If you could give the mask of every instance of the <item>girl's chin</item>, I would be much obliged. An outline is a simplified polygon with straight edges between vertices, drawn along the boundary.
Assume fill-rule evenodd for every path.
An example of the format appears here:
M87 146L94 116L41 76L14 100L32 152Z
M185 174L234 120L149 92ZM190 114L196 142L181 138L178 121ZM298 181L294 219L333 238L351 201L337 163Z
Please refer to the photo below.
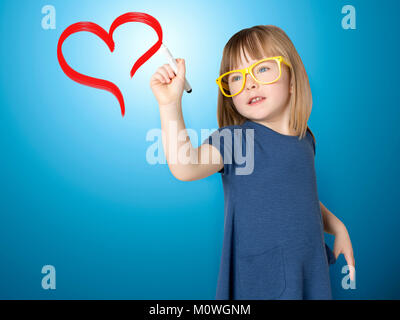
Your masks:
M260 118L264 118L268 117L271 113L271 111L267 108L264 106L258 106L260 107L255 106L254 107L250 107L245 109L244 112L246 114L252 115L254 117Z

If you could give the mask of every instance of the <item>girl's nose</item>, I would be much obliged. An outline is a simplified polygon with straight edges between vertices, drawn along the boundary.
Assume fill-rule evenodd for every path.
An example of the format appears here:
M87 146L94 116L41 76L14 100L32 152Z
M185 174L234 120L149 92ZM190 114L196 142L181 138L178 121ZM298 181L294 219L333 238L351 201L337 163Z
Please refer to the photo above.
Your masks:
M252 88L256 88L258 85L258 83L252 78L250 74L247 74L246 77L246 88L248 89Z

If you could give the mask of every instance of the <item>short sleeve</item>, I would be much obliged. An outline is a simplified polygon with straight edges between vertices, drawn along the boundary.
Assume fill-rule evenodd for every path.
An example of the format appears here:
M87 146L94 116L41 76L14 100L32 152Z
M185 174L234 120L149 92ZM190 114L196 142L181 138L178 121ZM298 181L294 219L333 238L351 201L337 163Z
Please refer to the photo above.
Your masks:
M228 174L231 172L232 168L233 140L233 133L231 127L223 127L216 130L207 138L201 143L203 144L207 143L215 147L220 153L224 163L224 165L222 169L217 172L224 174Z

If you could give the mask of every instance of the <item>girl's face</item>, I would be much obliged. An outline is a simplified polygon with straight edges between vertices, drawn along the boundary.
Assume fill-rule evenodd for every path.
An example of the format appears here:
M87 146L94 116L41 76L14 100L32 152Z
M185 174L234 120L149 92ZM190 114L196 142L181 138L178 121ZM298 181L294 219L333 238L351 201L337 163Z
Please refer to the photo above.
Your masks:
M246 118L252 120L258 120L271 121L282 116L283 112L289 111L290 96L292 92L292 88L290 86L290 70L283 62L281 65L282 73L279 80L271 84L266 84L266 85L258 83L252 78L250 74L246 75L246 80L245 85L242 91L232 98L237 111ZM251 60L247 63L242 51L240 64L237 69L245 68L253 64L259 60ZM249 102L252 98L259 96L265 98L265 99L253 105L249 104ZM246 56L249 57L249 56L246 51Z

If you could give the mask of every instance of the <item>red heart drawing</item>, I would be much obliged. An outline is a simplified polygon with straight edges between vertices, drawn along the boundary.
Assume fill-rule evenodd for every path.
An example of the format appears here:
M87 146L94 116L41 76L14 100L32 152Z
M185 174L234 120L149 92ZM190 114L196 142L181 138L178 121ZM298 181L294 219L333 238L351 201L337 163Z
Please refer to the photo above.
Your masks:
M90 32L96 35L104 41L112 52L114 51L115 45L112 37L115 30L121 25L130 22L141 22L146 24L153 28L157 33L158 37L158 41L135 62L130 73L131 79L136 71L152 56L156 53L161 46L162 42L162 28L158 21L153 17L145 13L137 12L128 12L116 18L113 22L108 32L98 25L92 22L79 22L71 25L63 31L59 39L57 47L57 55L60 66L66 75L73 80L84 85L109 91L118 99L120 105L122 117L125 113L125 107L122 94L118 87L113 83L109 81L88 76L80 73L71 68L67 63L62 52L62 43L72 34L84 31Z

